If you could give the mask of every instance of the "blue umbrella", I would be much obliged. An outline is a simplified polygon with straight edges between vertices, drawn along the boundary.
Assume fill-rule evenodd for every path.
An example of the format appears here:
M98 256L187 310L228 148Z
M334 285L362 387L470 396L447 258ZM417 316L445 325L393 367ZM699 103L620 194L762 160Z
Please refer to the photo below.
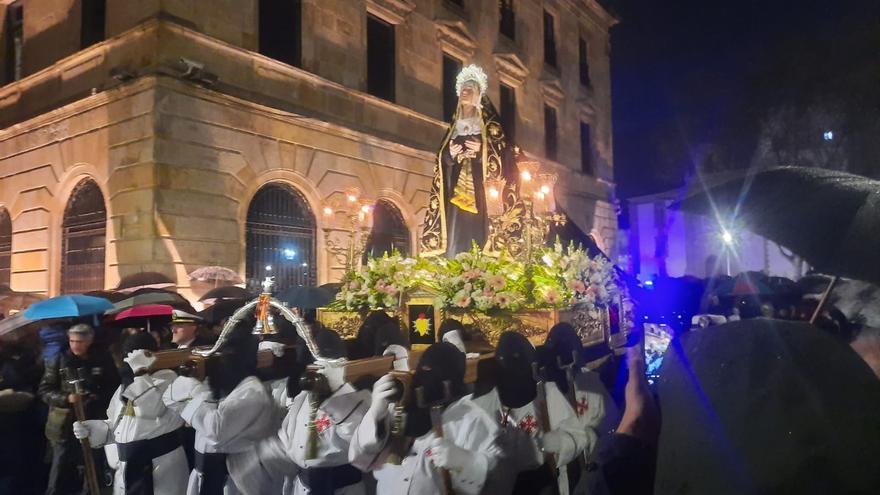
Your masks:
M101 314L113 308L112 303L106 299L102 298L82 295L67 295L51 298L31 305L24 311L24 316L33 320L42 319L62 318L77 317Z

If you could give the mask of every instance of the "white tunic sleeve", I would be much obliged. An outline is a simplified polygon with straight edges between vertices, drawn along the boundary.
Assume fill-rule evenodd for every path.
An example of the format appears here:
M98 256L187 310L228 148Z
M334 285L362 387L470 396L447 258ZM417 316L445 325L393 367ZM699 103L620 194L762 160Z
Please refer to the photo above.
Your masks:
M563 466L572 461L587 446L588 440L587 431L581 424L565 397L559 390L555 383L547 383L546 390L551 429L564 433L562 449L558 454L558 465Z
M354 431L349 450L349 460L351 464L363 471L371 471L383 465L388 453L383 451L388 440L390 429L390 419L393 413L392 406L389 404L389 413L381 421L377 420L371 410L367 411L358 427Z
M195 429L204 439L208 444L212 444L215 451L231 453L227 450L227 446L241 437L243 433L254 429L256 425L266 424L266 414L265 407L270 405L271 399L263 386L257 379L253 378L254 384L245 382L252 378L246 379L228 396L218 403L211 401L205 396L200 396L193 399L186 406L181 413L181 417Z
M166 410L166 406L163 400L163 396L165 391L178 375L170 370L160 370L154 373L135 377L133 383L126 388L122 395L133 402L135 415L145 419L152 419L159 418Z

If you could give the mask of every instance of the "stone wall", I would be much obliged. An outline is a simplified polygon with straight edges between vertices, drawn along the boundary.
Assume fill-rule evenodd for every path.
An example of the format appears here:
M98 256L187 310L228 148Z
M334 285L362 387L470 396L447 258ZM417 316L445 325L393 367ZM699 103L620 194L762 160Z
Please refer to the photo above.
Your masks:
M26 78L0 88L0 205L8 209L13 220L13 288L55 294L60 286L61 222L70 191L84 177L92 177L101 188L108 209L106 286L111 287L124 275L145 270L167 273L187 289L186 273L205 264L219 264L244 272L244 224L250 198L266 183L281 182L300 190L314 212L349 185L357 185L371 198L387 198L400 209L412 234L419 232L434 155L447 125L442 122L442 53L484 66L490 78L489 96L498 103L499 80L516 87L518 144L560 176L557 194L561 207L610 252L617 223L613 205L608 28L614 22L590 0L549 0L542 4L556 16L560 72L544 68L541 27L542 2L517 2L516 43L499 36L496 2L485 2L491 8L459 10L440 0L303 0L303 68L291 67L258 54L257 0L212 2L212 9L184 0L107 0L107 40L75 54L69 51L79 43L79 0L49 0L39 10L26 6ZM368 12L396 25L396 102L388 102L365 93L365 25ZM558 162L543 159L543 104L549 100L559 108L560 138ZM593 127L597 177L580 173L579 119L587 119ZM321 220L318 214L318 282L329 282L340 274L340 262L325 253ZM592 88L582 88L577 75L577 36L589 38ZM197 61L218 78L214 84L184 79L176 63L181 56Z

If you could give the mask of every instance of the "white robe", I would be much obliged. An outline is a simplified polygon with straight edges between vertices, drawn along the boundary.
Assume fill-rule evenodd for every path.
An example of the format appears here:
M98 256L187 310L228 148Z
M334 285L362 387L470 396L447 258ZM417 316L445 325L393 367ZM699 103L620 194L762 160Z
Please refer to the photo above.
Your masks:
M599 462L598 455L602 445L610 440L610 436L619 423L620 417L619 409L602 382L598 373L583 368L575 377L575 411L589 437L595 438L595 442L587 442L594 447L586 449L586 461L590 464ZM575 493L587 493L591 495L598 495L608 491L604 484L604 479L601 474L601 470L588 470L582 474L581 480Z
M310 414L310 393L303 391L292 400L278 435L262 441L257 449L261 465L268 471L277 466L268 476L276 480L281 475L287 478L284 492L299 495L306 495L310 492L297 476L297 472L301 469L320 467L333 467L348 464L349 447L353 434L360 423L370 404L370 393L366 391L358 391L349 384L345 384L319 406L315 417L318 432L317 457L313 459L305 459L308 445ZM359 495L365 493L363 483L357 483L335 491L335 495ZM285 472L278 472L285 467L285 462L294 464Z
M378 483L376 494L395 495L399 494L424 495L442 493L442 480L439 469L434 466L430 459L430 443L436 437L432 431L416 439L409 452L402 460L400 465L386 464L385 460L390 452L387 445L390 430L391 406L389 406L389 413L384 420L384 436L378 437L378 422L369 410L355 433L350 446L349 457L352 464L364 470L371 470ZM461 470L450 471L453 492L460 495L475 495L482 492L487 473L495 467L499 453L495 444L498 428L489 416L468 398L464 397L448 406L442 414L444 437L473 455L473 462Z
M277 431L275 405L267 389L258 378L251 376L241 381L227 396L218 402L210 401L204 396L193 398L183 409L181 416L196 430L195 449L203 453L224 453L228 455L226 461L229 474L224 491L228 494L260 495L259 489L246 483L244 473L255 443ZM188 495L198 495L202 480L202 474L194 469L190 475L187 491Z
M154 373L135 377L133 383L123 391L121 385L115 392L107 411L108 419L102 423L103 427L91 429L89 439L92 447L108 446L140 440L151 439L176 430L183 426L184 422L175 411L166 407L162 399L163 393L176 377L175 372L168 370L161 370ZM186 487L189 471L183 447L178 448L153 460L153 489L155 495L180 495L186 493ZM124 471L126 463L121 461L115 467L113 495L123 495L125 491ZM119 414L126 408L119 396L127 397L132 402L134 415Z
M503 494L511 493L518 473L525 471L536 469L545 463L545 454L540 451L537 440L543 435L541 428L541 417L534 401L519 408L508 408L502 405L496 388L488 393L472 400L491 416L500 429L498 445L502 451L502 459L491 474L486 493ZM566 399L554 383L547 383L547 406L551 431L564 431L562 447L556 458L559 469L558 483L560 495L568 495L568 478L565 466L586 448L593 448L587 443L595 440L595 434L590 438Z

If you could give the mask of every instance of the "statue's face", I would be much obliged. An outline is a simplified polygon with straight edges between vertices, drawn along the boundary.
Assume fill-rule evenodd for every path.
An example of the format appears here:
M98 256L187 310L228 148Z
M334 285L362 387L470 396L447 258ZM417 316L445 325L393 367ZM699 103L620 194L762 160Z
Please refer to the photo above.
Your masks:
M476 83L471 81L463 83L459 97L459 104L466 106L476 106L479 98L479 89Z

